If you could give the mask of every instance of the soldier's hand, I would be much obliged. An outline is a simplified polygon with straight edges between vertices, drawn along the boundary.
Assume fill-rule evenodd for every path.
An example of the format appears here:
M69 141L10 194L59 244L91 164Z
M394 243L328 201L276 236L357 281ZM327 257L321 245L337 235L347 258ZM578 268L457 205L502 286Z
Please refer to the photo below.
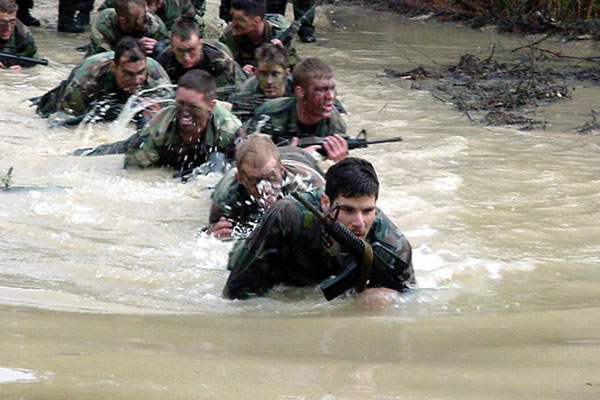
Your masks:
M152 54L152 53L157 42L157 40L147 37L142 37L140 40L144 46L146 50L146 54L148 55Z
M278 46L282 48L286 48L285 47L281 41L282 40L277 39L273 39L272 38L271 43Z
M344 138L338 134L334 135L325 137L323 146L327 152L327 158L335 162L337 162L343 159L347 156L349 151L348 144Z
M1 62L0 63L0 67L1 69L5 69L6 68L4 64Z
M10 67L7 69L12 70L16 70L20 71L22 70L22 66L18 65L15 65Z
M242 70L248 74L253 74L254 68L254 66L250 64L247 64L243 66Z
M290 141L289 145L295 147L297 147L299 143L299 138L297 137L293 137Z
M214 224L208 229L208 233L216 238L221 240L226 239L231 237L233 230L233 224L224 217L221 217L219 221Z

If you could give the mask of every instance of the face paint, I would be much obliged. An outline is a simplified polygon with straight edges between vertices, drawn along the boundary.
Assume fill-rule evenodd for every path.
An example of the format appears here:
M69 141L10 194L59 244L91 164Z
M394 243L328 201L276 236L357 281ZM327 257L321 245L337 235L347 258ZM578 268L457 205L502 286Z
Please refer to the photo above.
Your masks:
M272 98L282 97L285 93L285 82L287 74L285 69L283 66L274 64L269 64L259 61L258 64L258 73L257 78L261 89L265 96Z

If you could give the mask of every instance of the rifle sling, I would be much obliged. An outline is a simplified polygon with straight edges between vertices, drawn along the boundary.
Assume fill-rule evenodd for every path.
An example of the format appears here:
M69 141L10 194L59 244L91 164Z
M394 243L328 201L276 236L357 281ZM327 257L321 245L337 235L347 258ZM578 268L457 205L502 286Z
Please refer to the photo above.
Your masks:
M364 251L363 258L362 262L360 266L359 276L355 284L355 288L358 293L362 292L366 287L367 282L370 275L373 264L373 250L371 246L367 242L363 241L364 245Z

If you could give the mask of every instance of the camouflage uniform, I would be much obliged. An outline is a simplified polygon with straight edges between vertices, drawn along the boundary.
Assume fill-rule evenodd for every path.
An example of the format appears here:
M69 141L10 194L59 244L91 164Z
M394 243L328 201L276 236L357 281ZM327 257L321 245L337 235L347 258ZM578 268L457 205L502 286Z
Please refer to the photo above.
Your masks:
M203 0L195 0L192 2L189 0L165 0L162 8L157 11L156 14L163 22L169 32L178 18L183 15L192 16L190 17L196 16L195 19L199 24L203 33L204 29L204 22L202 18L205 11L205 4ZM105 0L98 10L100 12L106 9L115 7L115 0ZM197 3L201 8L196 7Z
M269 208L258 226L243 243L235 247L229 255L228 267L231 272L224 289L224 296L231 299L242 299L266 294L271 288L280 283L300 286L315 285L332 276L340 273L348 263L352 261L336 242L332 241L323 231L315 216L295 199L288 197L275 203ZM394 272L406 285L413 280L412 253L409 242L392 222L381 210L377 209L375 219L365 241L369 243L379 242L401 258L408 265L394 265ZM320 210L320 197L321 189L301 195ZM369 287L385 286L385 281L378 276L375 267L369 279ZM391 257L378 252L390 262Z
M219 40L227 45L230 49L235 59L242 67L247 64L255 66L258 64L255 58L255 50L264 43L268 43L273 39L277 39L280 34L288 27L288 22L282 15L276 14L266 14L264 19L265 25L265 36L262 42L258 44L254 44L247 35L235 36L231 23L227 26ZM293 39L286 48L289 54L290 69L293 69L297 61L297 55L296 50L293 45Z
M200 60L200 64L192 68L207 71L215 78L218 87L241 84L241 69L233 59L227 46L222 43L215 40L204 40L202 47L202 55ZM185 69L176 59L173 49L169 46L157 57L157 61L163 66L169 75L173 83L177 83L181 76L192 69Z
M203 142L198 142L191 144L184 143L178 132L178 124L175 106L170 106L162 110L149 121L141 131L139 145L128 147L125 156L125 167L133 166L143 168L154 166L169 166L181 171L197 167L205 162L208 154L215 151L222 152L232 159L235 149L234 141L238 129L241 125L239 119L217 104L213 109L203 135Z
M124 37L133 35L121 31L118 21L117 12L113 9L106 9L98 14L97 18L92 28L90 45L88 47L86 57L101 52L114 50L115 45ZM142 36L152 38L158 41L168 39L168 32L163 22L154 14L148 11L147 16L146 29Z
M8 40L4 41L0 40L0 51L25 57L36 57L37 53L37 48L35 44L34 38L29 29L24 24L17 20L11 36Z
M318 124L311 126L302 125L298 120L297 113L297 99L287 97L270 100L256 109L254 116L247 124L247 130L248 134L253 133L260 128L260 132L271 135L273 142L277 144L294 137L303 138L313 136L321 137L330 136L335 134L346 135L346 125L336 107L333 108L330 117L319 122Z
M61 111L71 114L80 115L87 113L98 102L108 101L111 106L124 105L131 95L118 87L113 73L110 67L110 63L114 58L114 51L97 54L85 59L73 69L68 78L57 87L41 97L37 112L45 117L54 112ZM147 58L148 69L148 76L139 91L155 88L159 88L153 93L149 93L147 97L161 97L166 98L173 97L173 91L168 76L162 67L152 58Z
M209 224L217 223L224 215L234 226L234 232L239 236L246 236L249 230L256 225L264 212L264 206L251 196L243 185L236 180L235 175L237 168L231 168L219 182L211 196L212 202L209 218ZM300 148L287 146L278 148L283 166L282 197L299 190L305 191L324 186L324 174L314 159Z

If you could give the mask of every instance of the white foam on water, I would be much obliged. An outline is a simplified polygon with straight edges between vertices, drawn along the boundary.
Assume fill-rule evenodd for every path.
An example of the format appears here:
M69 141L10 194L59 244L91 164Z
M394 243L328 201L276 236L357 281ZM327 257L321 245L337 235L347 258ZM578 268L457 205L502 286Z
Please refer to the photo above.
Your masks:
M27 370L23 369L19 369L0 367L0 384L14 382L30 382L40 380L40 378L32 371Z

